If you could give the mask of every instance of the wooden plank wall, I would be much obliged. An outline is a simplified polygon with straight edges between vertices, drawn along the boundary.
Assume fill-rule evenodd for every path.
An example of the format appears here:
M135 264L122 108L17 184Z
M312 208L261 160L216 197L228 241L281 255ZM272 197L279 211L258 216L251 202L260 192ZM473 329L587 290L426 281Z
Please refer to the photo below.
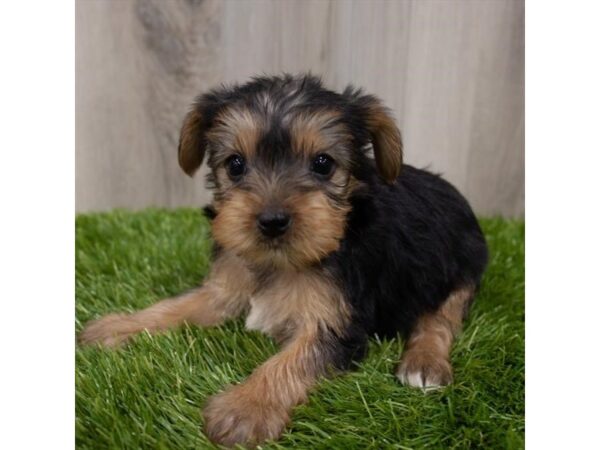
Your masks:
M524 4L522 0L397 0L76 0L76 206L78 211L103 210L118 207L201 205L210 198L204 187L202 173L190 180L177 167L176 154L179 126L193 96L221 82L243 81L253 74L287 71L309 71L322 75L327 84L338 90L350 82L380 96L393 109L405 139L406 162L444 173L469 199L479 214L524 215Z

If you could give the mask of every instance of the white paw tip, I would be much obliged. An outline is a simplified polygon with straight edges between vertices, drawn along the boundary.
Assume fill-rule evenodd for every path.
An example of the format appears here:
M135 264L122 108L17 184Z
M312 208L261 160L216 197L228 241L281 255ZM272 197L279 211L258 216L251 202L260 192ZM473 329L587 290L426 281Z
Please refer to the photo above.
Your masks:
M442 386L438 381L430 378L425 377L421 371L413 372L409 372L401 371L396 375L402 384L414 387L426 389L433 389L438 388Z

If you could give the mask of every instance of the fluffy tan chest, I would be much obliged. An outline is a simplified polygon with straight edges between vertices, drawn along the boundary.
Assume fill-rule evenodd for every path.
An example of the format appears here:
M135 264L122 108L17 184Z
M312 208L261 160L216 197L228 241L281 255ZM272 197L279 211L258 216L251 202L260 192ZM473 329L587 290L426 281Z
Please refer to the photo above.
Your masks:
M275 338L280 339L289 335L297 328L307 326L324 325L334 329L339 329L348 317L347 307L340 292L334 284L320 273L310 272L286 272L277 276L255 294L250 300L250 310L246 319L246 328L260 331Z

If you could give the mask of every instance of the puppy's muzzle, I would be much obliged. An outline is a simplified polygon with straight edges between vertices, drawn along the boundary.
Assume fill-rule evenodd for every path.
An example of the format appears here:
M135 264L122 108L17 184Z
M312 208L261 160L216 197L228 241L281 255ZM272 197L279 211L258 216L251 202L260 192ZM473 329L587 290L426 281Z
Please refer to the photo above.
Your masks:
M260 214L257 219L257 225L262 234L266 237L273 238L283 235L288 229L291 223L291 218L289 214L281 210L267 210Z

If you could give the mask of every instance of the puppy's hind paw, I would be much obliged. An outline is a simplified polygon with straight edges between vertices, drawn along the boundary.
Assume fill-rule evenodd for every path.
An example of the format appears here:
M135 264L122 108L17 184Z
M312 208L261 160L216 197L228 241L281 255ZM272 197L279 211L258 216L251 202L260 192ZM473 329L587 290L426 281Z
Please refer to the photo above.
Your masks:
M451 383L453 378L451 365L447 359L436 355L414 351L409 351L403 357L396 371L396 375L402 384L414 387L425 388L435 388L447 385Z

